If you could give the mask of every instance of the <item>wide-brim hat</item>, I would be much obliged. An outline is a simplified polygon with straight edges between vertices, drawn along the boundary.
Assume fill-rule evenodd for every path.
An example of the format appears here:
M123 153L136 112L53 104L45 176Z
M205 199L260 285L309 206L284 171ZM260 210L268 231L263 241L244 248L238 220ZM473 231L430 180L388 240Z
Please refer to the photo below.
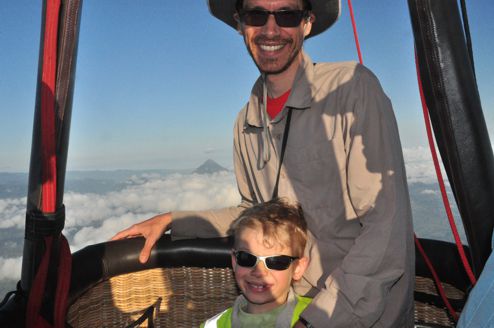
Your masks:
M305 38L308 38L320 34L333 25L340 15L340 0L309 0L312 7L312 12L316 18L312 25L311 33ZM234 18L236 0L208 0L209 9L212 15L234 28L237 29L237 23Z

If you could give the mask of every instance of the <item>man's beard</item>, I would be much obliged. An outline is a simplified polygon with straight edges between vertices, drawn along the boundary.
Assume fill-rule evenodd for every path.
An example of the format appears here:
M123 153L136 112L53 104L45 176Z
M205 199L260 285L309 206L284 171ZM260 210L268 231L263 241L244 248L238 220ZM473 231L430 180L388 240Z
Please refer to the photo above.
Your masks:
M249 53L255 64L261 73L269 75L274 75L282 73L288 69L292 64L297 57L300 52L300 47L295 50L288 58L286 63L280 68L274 70L264 69L262 68L260 63L257 62L254 56L250 46L247 47ZM269 39L259 36L254 39L254 46L259 47L259 41L264 39L267 40ZM294 42L293 39L285 39L285 46L292 46ZM264 64L264 66L270 67L269 62L268 65ZM278 60L278 58L272 61L274 62ZM268 40L273 41L273 39Z

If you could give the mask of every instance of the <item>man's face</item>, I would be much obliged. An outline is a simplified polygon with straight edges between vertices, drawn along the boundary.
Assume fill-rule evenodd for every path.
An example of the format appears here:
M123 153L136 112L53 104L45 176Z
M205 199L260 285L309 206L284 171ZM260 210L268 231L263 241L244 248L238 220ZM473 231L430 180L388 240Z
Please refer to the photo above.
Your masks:
M232 254L232 265L234 269L237 283L243 294L248 301L247 310L248 313L262 313L273 309L286 302L289 290L292 280L299 280L302 276L307 264L305 258L292 262L288 268L284 270L269 270L261 260L253 267L243 267L238 264ZM266 245L262 231L255 230L250 228L244 228L236 237L235 243L237 251L245 251L257 256L262 256L285 255L292 256L292 251L290 247L271 240L271 246Z
M244 36L244 40L250 54L260 71L267 74L277 74L282 73L289 69L295 69L301 61L301 50L304 38L310 31L311 23L304 19L295 27L281 27L277 24L273 15L269 15L268 19L265 25L261 26L250 26L241 21L239 24L239 32ZM243 9L248 10L256 9L269 11L290 10L303 10L302 0L244 0Z

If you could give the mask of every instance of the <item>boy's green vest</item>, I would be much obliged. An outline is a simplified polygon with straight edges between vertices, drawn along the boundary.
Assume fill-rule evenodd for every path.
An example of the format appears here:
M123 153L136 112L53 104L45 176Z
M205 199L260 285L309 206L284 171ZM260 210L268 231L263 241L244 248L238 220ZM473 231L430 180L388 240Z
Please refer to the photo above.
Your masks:
M201 324L201 328L232 328L232 314L233 308L231 307L226 310L220 313L209 319L204 323ZM300 315L307 306L311 303L312 299L307 297L297 296L297 303L293 311L291 323L290 327L293 327L298 320Z

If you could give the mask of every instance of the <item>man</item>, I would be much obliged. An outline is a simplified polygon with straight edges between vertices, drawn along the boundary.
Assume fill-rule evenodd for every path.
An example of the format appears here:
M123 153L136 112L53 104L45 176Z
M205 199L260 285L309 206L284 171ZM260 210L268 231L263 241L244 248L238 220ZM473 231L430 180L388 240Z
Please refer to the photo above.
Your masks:
M231 223L243 209L278 196L297 201L302 205L308 224L310 238L306 250L311 262L302 279L294 286L296 293L313 297L313 301L302 313L297 327L413 327L414 248L410 205L400 142L391 104L373 74L357 63L313 63L302 47L304 39L317 35L331 26L340 14L339 0L209 0L209 8L213 15L236 29L243 37L248 51L262 74L254 86L249 101L238 115L234 130L234 161L236 178L242 201L238 207L199 212L178 212L161 214L117 234L114 239L143 235L147 239L139 260L146 262L153 244L170 227L172 236L192 238L225 235Z

